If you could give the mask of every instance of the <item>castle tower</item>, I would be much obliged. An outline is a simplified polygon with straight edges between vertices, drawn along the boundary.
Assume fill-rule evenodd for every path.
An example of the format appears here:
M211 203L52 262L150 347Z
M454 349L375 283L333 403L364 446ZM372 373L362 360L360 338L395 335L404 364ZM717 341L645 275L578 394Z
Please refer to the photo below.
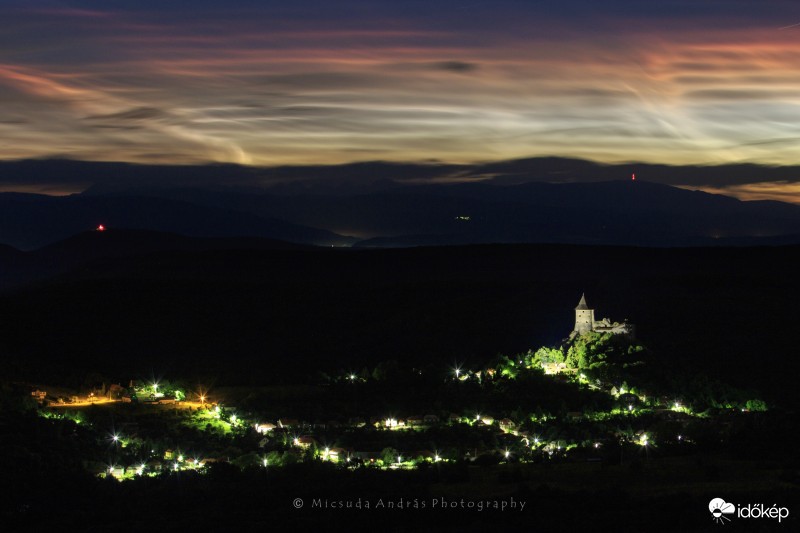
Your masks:
M594 310L589 308L585 299L585 294L583 294L578 305L575 309L575 322L574 331L578 334L582 334L593 330L594 320Z

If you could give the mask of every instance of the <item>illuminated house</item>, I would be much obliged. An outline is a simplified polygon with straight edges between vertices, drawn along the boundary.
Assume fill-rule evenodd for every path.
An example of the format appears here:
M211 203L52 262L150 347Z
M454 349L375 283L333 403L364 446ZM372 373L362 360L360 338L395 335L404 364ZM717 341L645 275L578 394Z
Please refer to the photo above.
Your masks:
M259 424L255 424L255 428L258 433L265 434L275 429L276 428L275 424L269 423L261 423Z
M509 431L513 430L516 426L516 425L511 419L505 418L499 421L500 428L504 431Z
M588 332L592 331L600 333L606 333L632 335L634 330L633 325L625 321L621 323L617 322L612 322L607 317L599 321L595 321L594 310L588 307L584 294L575 310L575 327L570 335L570 339Z
M307 449L313 445L318 446L319 444L316 438L310 435L304 435L294 439L294 445L303 448Z
M334 462L347 462L350 455L349 451L347 449L340 447L334 447L329 450L327 454L327 460Z

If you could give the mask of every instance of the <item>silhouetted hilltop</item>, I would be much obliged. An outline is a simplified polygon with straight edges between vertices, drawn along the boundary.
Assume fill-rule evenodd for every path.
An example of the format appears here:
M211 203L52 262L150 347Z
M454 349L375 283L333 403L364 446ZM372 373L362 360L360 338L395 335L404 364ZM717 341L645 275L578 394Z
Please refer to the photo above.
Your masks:
M76 195L61 197L12 193L0 194L0 241L21 248L34 248L57 241L102 224L110 228L128 228L169 232L198 237L257 237L310 244L331 245L347 244L353 240L336 234L271 218L260 217L247 213L198 205L186 202L154 197L118 196L99 197Z
M177 234L145 230L119 229L114 228L101 231L94 230L82 232L66 239L43 247L31 253L40 258L52 258L62 262L80 261L85 262L101 257L126 256L138 255L160 251L191 251L248 249L252 250L299 249L312 248L304 245L269 239L241 237L220 238L190 237Z
M0 257L5 258L9 258L17 255L21 253L20 251L13 247L5 244L0 244Z
M312 249L313 247L299 244L267 239L242 237L216 238L187 237L182 235L144 230L106 229L102 231L86 231L33 251L24 252L5 245L0 245L0 288L12 286L20 283L46 279L86 265L99 260L116 260L120 264L126 264L122 259L162 252L187 252L253 250L295 250Z

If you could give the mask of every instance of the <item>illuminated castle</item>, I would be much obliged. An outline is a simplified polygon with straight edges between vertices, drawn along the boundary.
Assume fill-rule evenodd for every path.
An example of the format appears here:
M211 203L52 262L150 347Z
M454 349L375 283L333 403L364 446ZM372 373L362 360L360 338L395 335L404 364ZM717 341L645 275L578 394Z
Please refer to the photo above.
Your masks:
M607 317L597 322L594 317L594 310L588 307L584 294L575 310L575 325L570 338L592 331L600 333L605 333L633 335L634 326L626 321L622 323L616 322L612 322Z

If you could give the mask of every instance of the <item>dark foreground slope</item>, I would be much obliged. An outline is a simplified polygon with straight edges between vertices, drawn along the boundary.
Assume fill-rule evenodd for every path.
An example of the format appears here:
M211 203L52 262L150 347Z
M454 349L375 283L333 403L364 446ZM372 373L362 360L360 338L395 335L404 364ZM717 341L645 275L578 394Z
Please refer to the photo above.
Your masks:
M736 385L758 389L769 401L794 402L790 391L800 368L796 357L795 310L800 281L796 275L799 247L661 249L532 245L504 245L394 250L256 249L244 245L230 249L151 250L141 254L100 256L44 282L0 292L0 350L4 370L23 377L83 380L89 372L119 380L155 375L213 380L222 383L269 383L313 379L318 371L333 372L371 367L382 361L395 360L405 366L428 366L444 373L454 363L481 364L499 353L511 354L562 340L572 328L574 306L584 290L598 317L635 321L641 341L653 349L661 361L690 373L698 370ZM74 246L62 246L44 254L51 263L74 253Z
M797 472L794 417L779 407L796 408L797 357L795 327L798 247L661 249L518 245L386 250L293 249L261 242L207 243L169 236L89 234L31 254L0 248L0 260L33 267L47 261L59 273L47 280L0 291L0 371L9 382L18 379L52 384L152 376L215 385L314 381L317 370L356 369L390 359L444 374L453 362L482 363L498 352L509 353L560 340L572 327L573 308L583 290L599 316L632 319L655 359L689 376L702 372L732 384L760 390L772 409L767 413L741 413L755 428L747 443L732 440L727 454L712 450L666 457L667 446L601 463L576 461L482 466L461 462L411 470L342 469L321 461L241 471L230 463L213 464L205 475L179 471L123 483L91 477L81 459L89 445L115 454L110 439L90 440L87 425L41 417L32 412L15 413L5 383L0 391L0 487L5 496L0 505L0 521L7 530L140 531L145 528L167 531L263 531L287 526L303 532L344 524L351 531L493 531L499 528L575 531L706 531L716 527L708 510L709 499L788 506L792 513L784 523L738 519L728 526L740 531L796 530ZM527 502L524 512L432 508L433 502L511 500ZM339 509L337 503L369 499L373 509ZM376 509L377 500L405 508ZM413 501L426 501L427 509L414 510ZM326 510L314 500L334 502ZM381 382L380 394L394 394ZM251 432L253 447L262 437Z

